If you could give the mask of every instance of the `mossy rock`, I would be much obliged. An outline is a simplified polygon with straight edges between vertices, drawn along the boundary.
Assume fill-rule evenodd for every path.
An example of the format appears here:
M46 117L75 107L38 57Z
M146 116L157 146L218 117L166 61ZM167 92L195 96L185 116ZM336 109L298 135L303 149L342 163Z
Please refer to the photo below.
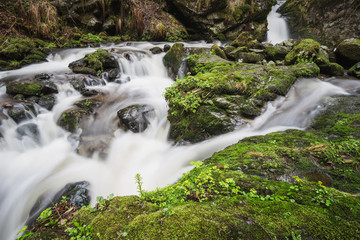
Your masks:
M321 65L320 64L320 69L322 74L326 74L332 76L343 76L344 74L344 69L340 64L334 63L327 63L329 64Z
M267 101L273 100L279 95L284 96L295 82L298 77L312 77L317 76L320 70L315 63L304 63L288 67L284 66L270 67L262 66L264 65L224 62L207 62L211 53L204 53L201 55L192 55L187 58L190 71L194 76L188 76L183 79L177 81L172 87L168 88L165 94L165 98L169 101L169 113L168 118L171 124L170 136L177 141L182 139L194 142L200 141L212 136L231 131L238 125L244 124L245 119L252 119L260 115L261 109L265 106Z
M273 46L267 46L265 50L266 50L266 59L274 61L281 60L285 59L286 55L291 51L291 48L289 47L278 44L277 44Z
M320 43L314 40L310 39L304 39L299 41L298 41L290 52L286 55L285 59L285 63L289 65L292 64L302 62L313 62L322 61L329 62L329 60L325 58L323 61L324 56L323 56L321 51L320 50Z
M348 74L354 76L358 78L360 78L360 62L357 63L349 69Z
M163 62L165 66L168 70L169 74L172 78L176 78L178 75L179 70L182 62L186 56L186 52L184 47L183 44L179 43L175 43L166 54L163 59Z
M241 54L248 52L248 48L245 46L239 47L237 48L230 46L227 51L227 56L230 57L228 58L236 61L239 60L241 58Z
M70 132L75 132L80 126L81 122L85 117L90 115L91 113L89 110L80 108L74 108L67 110L63 113L61 115L59 119L58 120L58 125Z
M243 31L245 32L240 33L236 39L232 42L231 42L230 46L236 47L241 47L245 46L249 48L250 48L254 47L255 43L253 40L254 40L254 37L247 31Z
M216 55L224 59L227 59L226 55L222 49L220 49L220 47L216 44L214 44L211 48L211 52L212 50L215 54Z
M40 96L53 93L59 93L55 84L49 81L29 81L25 80L23 81L13 81L6 84L6 93L12 95L23 94L21 95L28 96Z
M100 76L103 72L107 71L109 72L114 69L119 69L119 65L117 61L110 53L103 49L98 49L93 53L86 55L84 58L69 64L69 68L71 68L73 72L78 73L88 74L96 76Z
M356 39L352 38L353 39L347 39L343 41L336 47L336 51L335 51L337 58L338 62L343 66L346 67L350 67L357 63L358 62L360 62L360 39Z
M191 74L195 75L200 72L205 72L215 67L226 66L233 63L217 55L210 53L212 52L205 51L199 55L197 54L190 55L190 56L186 58L187 65Z

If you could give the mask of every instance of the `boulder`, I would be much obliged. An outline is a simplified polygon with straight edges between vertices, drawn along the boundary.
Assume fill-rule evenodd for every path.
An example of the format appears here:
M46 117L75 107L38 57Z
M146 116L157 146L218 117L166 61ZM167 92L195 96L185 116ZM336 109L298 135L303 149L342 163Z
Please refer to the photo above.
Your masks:
M291 51L291 47L288 47L281 44L278 44L274 45L266 46L266 59L274 61L281 60L285 59L286 55Z
M154 47L149 50L154 54L158 54L162 53L162 49L159 47Z
M338 63L345 67L350 67L357 63L358 62L360 62L360 39L356 39L352 38L353 39L347 39L343 41L336 47L336 51L335 51Z
M119 123L120 127L126 130L129 130L135 133L143 132L147 128L149 123L149 119L153 114L154 109L153 108L146 105L133 105L128 107L127 107L117 112L120 121Z
M82 59L76 61L69 64L69 68L75 73L79 73L88 74L96 76L100 76L103 72L109 72L114 69L119 69L119 64L115 57L105 50L101 49L100 49L92 53L87 55ZM113 73L112 76L114 75Z
M21 95L28 96L40 96L53 93L59 93L55 84L49 81L40 81L36 80L32 81L28 80L23 80L21 81L14 81L7 83L6 88L6 93L12 95L23 94Z
M174 79L178 76L179 71L181 64L187 55L184 47L183 44L179 43L175 43L166 54L163 59L163 62L168 71L169 76Z
M211 48L211 52L212 50L215 54L216 55L224 59L227 59L226 55L222 49L216 44L214 44Z
M92 113L89 110L80 108L71 108L62 113L60 117L57 122L59 126L70 132L77 132L75 131L79 128L82 121L83 120Z

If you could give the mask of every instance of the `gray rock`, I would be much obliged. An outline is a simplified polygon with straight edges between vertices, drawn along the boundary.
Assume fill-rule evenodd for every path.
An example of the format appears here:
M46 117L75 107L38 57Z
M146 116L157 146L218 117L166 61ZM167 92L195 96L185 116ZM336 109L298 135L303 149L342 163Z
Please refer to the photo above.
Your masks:
M152 116L154 110L153 108L146 105L133 105L128 107L127 107L119 111L118 112L117 114L120 120L120 127L126 130L129 130L135 133L138 133L144 131L148 127L149 121L148 119Z

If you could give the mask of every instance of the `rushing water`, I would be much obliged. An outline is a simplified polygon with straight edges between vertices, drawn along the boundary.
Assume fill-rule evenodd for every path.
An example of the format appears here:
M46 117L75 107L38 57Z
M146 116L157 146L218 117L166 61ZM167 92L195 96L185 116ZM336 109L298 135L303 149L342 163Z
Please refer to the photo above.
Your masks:
M51 112L36 105L37 116L19 124L10 119L3 121L0 130L3 137L0 142L0 240L14 239L17 232L26 221L31 209L41 196L44 202L68 183L86 181L90 183L90 193L93 200L97 196L137 194L134 176L139 172L143 178L144 189L151 190L174 182L186 171L190 169L189 162L204 159L213 153L246 137L293 128L304 128L308 126L320 103L330 96L342 94L348 94L347 90L360 87L357 82L348 82L341 87L315 79L304 79L297 82L286 97L282 97L269 104L262 115L254 121L252 125L191 146L174 146L168 138L169 124L166 118L168 108L163 96L166 87L172 85L172 80L168 77L162 62L164 54L154 55L148 50L155 45L162 47L164 44L138 43L125 43L123 44L104 47L114 53L121 66L122 74L118 81L98 86L88 87L104 93L104 103L98 111L96 118L90 119L86 128L72 136L56 124L62 112L83 98L68 82L68 78L72 73L67 66L71 62L81 58L85 55L96 50L92 48L63 50L49 56L48 62L33 65L17 70L0 73L0 99L2 103L8 99L5 92L5 86L2 82L30 77L36 74L46 72L53 74L52 80L57 84L59 92L56 96L56 104ZM144 104L152 106L156 112L150 120L150 126L142 133L125 132L115 128L116 111L134 104ZM96 153L89 157L80 156L75 150L79 143L79 134L92 134L99 138L110 138L108 153L104 160ZM17 127L28 123L37 124L39 131L39 138L27 136L19 138L16 133ZM186 44L192 47L211 47L204 43Z
M284 1L277 1L277 4L272 7L272 9L267 18L268 24L268 30L267 34L266 41L275 44L280 43L290 38L288 24L285 18L281 16L281 14L277 12L280 6L286 2Z

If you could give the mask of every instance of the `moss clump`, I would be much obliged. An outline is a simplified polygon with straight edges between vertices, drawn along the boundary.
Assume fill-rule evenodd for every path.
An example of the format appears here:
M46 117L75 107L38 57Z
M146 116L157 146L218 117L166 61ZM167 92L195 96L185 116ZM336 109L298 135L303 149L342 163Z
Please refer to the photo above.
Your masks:
M293 64L297 62L315 62L319 56L320 52L320 44L314 40L310 39L304 39L295 44L295 45L291 51L286 55L285 59L285 63L288 64Z
M107 52L108 51L102 49L98 49L98 50L91 54L86 55L84 59L85 66L94 70L97 74L98 75L104 71L104 67L105 63L106 60L111 57L111 54Z

